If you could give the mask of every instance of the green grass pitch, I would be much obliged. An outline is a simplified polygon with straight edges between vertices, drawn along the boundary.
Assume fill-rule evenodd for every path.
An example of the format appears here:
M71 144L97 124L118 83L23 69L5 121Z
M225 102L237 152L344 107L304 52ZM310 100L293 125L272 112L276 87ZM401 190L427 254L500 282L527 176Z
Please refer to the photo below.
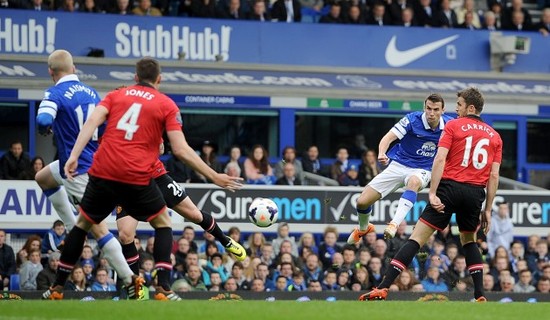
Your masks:
M266 320L295 319L307 320L311 319L318 320L328 319L341 320L363 319L367 320L384 319L428 320L435 319L447 320L504 319L546 319L550 311L550 306L547 302L533 304L520 302L506 303L491 302L482 304L469 302L414 302L392 301L361 302L357 301L338 301L334 302L320 301L299 302L295 301L215 301L187 300L179 302L161 301L107 301L103 300L89 301L53 301L26 300L22 301L0 301L0 319L5 320L71 319L97 319L101 320L114 319L148 319L187 319L238 320L243 319Z

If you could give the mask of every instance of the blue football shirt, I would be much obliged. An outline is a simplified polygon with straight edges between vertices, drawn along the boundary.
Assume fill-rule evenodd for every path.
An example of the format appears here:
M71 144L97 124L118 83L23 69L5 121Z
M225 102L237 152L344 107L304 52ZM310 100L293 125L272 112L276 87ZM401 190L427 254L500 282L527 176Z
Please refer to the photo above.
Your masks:
M408 114L392 127L391 131L400 139L400 142L393 146L387 154L388 158L408 167L424 169L430 171L432 167L434 158L437 150L437 144L446 123L454 118L443 113L440 119L439 127L434 130L429 126L425 113L420 111L416 111Z
M84 123L92 113L96 105L100 100L99 94L94 89L79 81L78 77L75 74L62 77L55 85L47 89L41 102L38 110L37 117L44 113L51 115L54 120L52 124L52 128L57 146L61 174L63 178L66 178L63 169ZM79 174L86 173L90 167L92 163L93 156L98 147L98 137L97 130L93 137L84 149L79 159L77 171Z

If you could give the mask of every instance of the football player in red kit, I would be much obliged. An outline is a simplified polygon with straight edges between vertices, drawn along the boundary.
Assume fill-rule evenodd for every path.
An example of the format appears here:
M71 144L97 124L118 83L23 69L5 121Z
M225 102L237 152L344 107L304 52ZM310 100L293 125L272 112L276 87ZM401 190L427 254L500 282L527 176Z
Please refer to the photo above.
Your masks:
M382 282L377 288L360 296L359 300L385 300L390 286L398 275L410 264L414 256L436 230L442 231L449 223L454 212L457 222L469 272L474 282L474 296L477 302L485 302L483 287L483 271L482 258L476 243L476 232L480 224L480 211L481 213L481 226L487 234L490 227L491 209L498 186L500 165L502 158L502 141L500 135L480 118L484 103L483 95L475 88L467 88L457 93L457 102L456 111L459 118L448 122L440 139L432 171L432 178L429 193L429 202L416 225L410 238L401 248L390 263ZM482 204L485 199L486 206L482 212Z
M166 131L172 147L173 154L219 186L235 191L241 187L240 179L217 173L205 163L200 158L187 143L181 129L182 125L179 109L170 98L158 91L161 78L159 62L151 58L143 58L136 63L135 85L110 92L99 104L84 125L65 165L65 173L69 180L77 174L78 157L98 126L107 121L106 129L89 171L89 181L80 206L80 213L76 225L66 238L55 283L48 291L61 291L81 252L87 233L91 226L104 220L117 205L121 205L137 220L150 222L155 230L154 258L156 265L158 280L157 295L162 294L164 299L181 300L170 288L170 273L172 269L170 254L172 243L171 221L167 211L166 204L155 182L152 178L155 164L158 160L158 149L161 142L163 132Z

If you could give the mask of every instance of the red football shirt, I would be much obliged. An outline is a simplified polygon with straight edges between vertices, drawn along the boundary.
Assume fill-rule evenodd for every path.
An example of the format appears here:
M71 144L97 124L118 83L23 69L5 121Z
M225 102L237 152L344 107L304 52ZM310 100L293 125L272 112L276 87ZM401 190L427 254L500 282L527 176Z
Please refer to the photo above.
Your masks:
M137 185L147 185L152 177L159 154L159 145L162 140L163 131L181 130L181 116L178 108L172 100L152 87L142 84L138 84L133 86L119 89L109 93L100 104L108 109L107 124L99 149L95 154L93 164L89 171L92 175L102 178Z
M163 163L159 160L158 159L153 168L153 174L152 178L155 179L167 173L167 172Z
M442 178L486 187L490 174L492 163L501 163L502 159L502 141L500 135L491 127L483 122L479 117L472 116L468 116L449 121L446 125L439 142L439 146L449 149Z

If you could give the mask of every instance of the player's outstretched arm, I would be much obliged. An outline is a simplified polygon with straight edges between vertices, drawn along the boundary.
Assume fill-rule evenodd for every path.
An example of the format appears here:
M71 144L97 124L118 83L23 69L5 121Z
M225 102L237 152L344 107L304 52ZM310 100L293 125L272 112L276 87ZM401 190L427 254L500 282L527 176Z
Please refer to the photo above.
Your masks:
M398 139L397 135L390 130L391 131L388 131L384 137L380 140L378 150L378 160L381 164L385 166L389 164L389 159L386 155L388 149L392 142Z
M173 155L190 167L204 176L215 184L230 191L234 191L241 188L243 179L239 177L231 177L225 174L218 173L206 164L188 144L182 131L176 130L166 132L168 136L171 145Z
M84 124L79 134L71 152L70 156L65 165L64 169L66 176L70 179L77 174L76 169L78 165L78 159L86 145L89 142L97 128L106 121L108 113L108 109L100 105L98 105L94 110L94 111L88 119Z
M430 205L439 212L443 212L445 207L444 205L436 194L439 185L442 177L446 161L447 156L449 149L440 146L434 159L434 162L432 168L432 175L430 185L429 193L429 197Z

